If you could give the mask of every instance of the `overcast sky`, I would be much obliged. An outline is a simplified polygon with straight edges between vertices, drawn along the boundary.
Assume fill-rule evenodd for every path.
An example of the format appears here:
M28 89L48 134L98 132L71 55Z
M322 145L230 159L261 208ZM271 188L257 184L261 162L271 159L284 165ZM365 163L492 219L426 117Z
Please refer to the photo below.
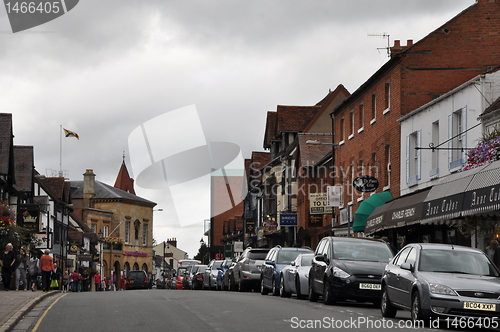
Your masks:
M93 169L98 181L113 185L125 151L127 165L133 178L128 141L131 133L149 120L190 105L195 105L206 142L227 142L239 145L243 158L249 158L252 151L261 151L267 110L276 110L276 105L314 105L341 83L352 93L387 61L387 38L367 36L388 33L391 47L397 38L405 46L407 38L418 41L475 2L471 0L424 0L412 1L390 0L290 0L218 1L186 0L180 1L84 0L66 14L50 22L22 32L13 34L4 8L0 10L0 112L14 114L14 144L35 146L35 168L42 174L51 175L47 170L59 170L60 148L60 125L79 134L80 140L68 138L63 139L63 169L68 171L70 180L82 180L85 169ZM201 190L194 186L182 196L191 215L190 221L171 220L168 213L154 212L154 237L158 243L172 237L178 238L178 247L193 256L197 253L209 205L208 199L192 199L191 193ZM167 209L164 191L136 187L137 195L158 203L157 208ZM170 137L163 143L173 145L199 138L198 133L187 131L175 140Z

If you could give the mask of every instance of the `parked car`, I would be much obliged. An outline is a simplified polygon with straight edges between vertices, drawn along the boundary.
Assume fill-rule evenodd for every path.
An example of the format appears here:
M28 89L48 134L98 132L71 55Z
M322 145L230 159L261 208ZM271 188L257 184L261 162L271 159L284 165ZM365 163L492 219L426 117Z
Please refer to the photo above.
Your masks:
M280 279L280 290L279 292L281 297L289 297L293 294L297 294L297 299L304 299L308 294L308 283L309 273L314 255L315 254L312 253L308 254L301 254L289 265L283 268Z
M204 288L207 289L215 289L216 285L217 276L218 272L217 268L221 266L223 260L212 260L208 265L204 273Z
M203 286L204 274L207 267L207 265L198 265L198 268L196 272L193 276L192 279L191 288L192 290L203 289Z
M310 248L297 248L276 246L271 249L266 256L262 267L260 279L260 291L262 295L267 295L271 291L273 296L278 296L280 288L281 273L282 269L296 259L299 254L314 253Z
M184 283L185 273L187 269L187 267L179 267L175 278L175 289L182 290L184 286Z
M233 259L225 259L222 263L220 267L217 268L218 270L216 281L216 290L223 290L223 285L224 275L231 265L233 261L231 260Z
M205 265L192 265L188 266L184 274L185 274L185 276L183 280L183 288L186 289L192 289L192 283L194 275L198 272L200 267L203 266L206 268L206 265Z
M437 318L456 317L460 321L469 317L479 318L484 317L497 319L500 315L500 272L484 253L477 249L453 245L421 243L423 244L410 244L404 247L385 268L382 281L382 289L381 312L384 317L395 317L398 309L405 309L410 310L412 319L426 321L432 317Z
M309 275L309 300L314 303L321 295L325 304L331 304L337 301L349 299L359 301L371 302L378 305L381 297L381 281L385 266L393 258L393 254L388 244L381 240L365 238L337 237L330 236L322 239L316 249Z
M129 271L127 277L125 281L125 288L126 290L137 289L148 289L149 287L149 280L147 275L146 272L141 270L142 271Z
M236 265L236 261L233 260L232 262L225 273L224 273L222 285L222 289L226 291L229 290L233 290L235 289L233 273L234 267Z
M270 249L266 248L255 248L247 247L238 258L232 270L230 283L239 291L243 291L249 288L258 289L260 281L261 270L264 260Z

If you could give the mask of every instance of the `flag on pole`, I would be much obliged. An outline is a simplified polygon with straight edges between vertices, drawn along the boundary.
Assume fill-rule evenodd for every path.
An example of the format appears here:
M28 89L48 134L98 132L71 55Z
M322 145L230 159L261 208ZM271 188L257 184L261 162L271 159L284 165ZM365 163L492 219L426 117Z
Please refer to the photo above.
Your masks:
M74 137L78 139L79 141L79 137L78 134L74 132L63 128L65 135L65 137Z

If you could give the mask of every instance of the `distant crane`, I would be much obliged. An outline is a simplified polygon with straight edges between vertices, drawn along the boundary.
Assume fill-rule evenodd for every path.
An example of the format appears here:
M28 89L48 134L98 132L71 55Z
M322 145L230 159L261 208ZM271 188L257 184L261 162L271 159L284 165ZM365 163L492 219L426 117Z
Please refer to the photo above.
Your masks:
M388 57L390 57L390 35L385 32L381 34L369 34L366 36L373 37L378 37L387 38L387 47L381 48L377 48L377 50L385 49L387 52Z

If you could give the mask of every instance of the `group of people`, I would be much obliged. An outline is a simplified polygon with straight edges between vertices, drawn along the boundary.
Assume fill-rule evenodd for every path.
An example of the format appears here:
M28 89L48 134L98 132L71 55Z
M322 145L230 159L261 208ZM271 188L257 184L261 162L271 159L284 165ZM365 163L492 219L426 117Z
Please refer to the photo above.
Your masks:
M4 251L0 255L0 265L2 269L2 278L4 291L9 291L12 286L12 278L15 277L14 288L16 291L21 290L26 291L30 288L33 292L41 287L45 292L49 291L51 287L59 286L62 282L62 277L61 270L53 260L48 249L44 253L40 258L37 251L33 251L30 258L25 248L20 248L19 253L15 252L11 243L7 243Z

